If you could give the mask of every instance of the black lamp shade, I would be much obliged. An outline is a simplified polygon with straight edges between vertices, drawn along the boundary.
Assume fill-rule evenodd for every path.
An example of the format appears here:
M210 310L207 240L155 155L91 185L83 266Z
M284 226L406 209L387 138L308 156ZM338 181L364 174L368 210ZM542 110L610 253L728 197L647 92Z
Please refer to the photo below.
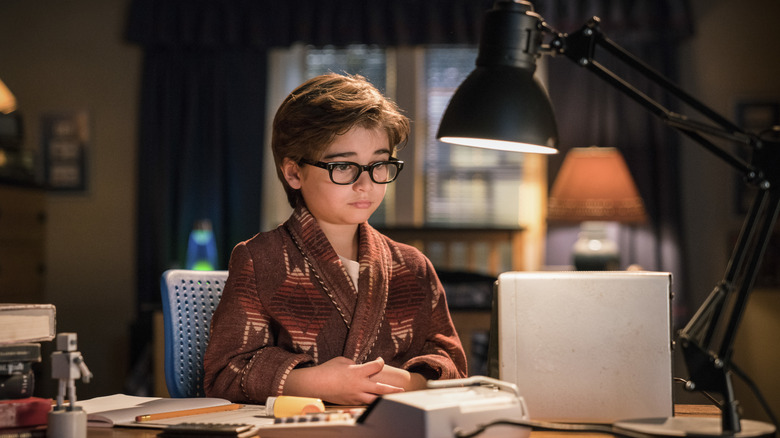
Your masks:
M557 128L551 104L544 88L528 69L501 65L489 67L477 67L460 86L452 98L445 112L439 127L437 138L445 142L503 150L540 153L556 153L557 137Z
M538 153L556 153L557 129L551 104L544 88L534 76L542 35L540 30L542 18L533 12L533 6L526 0L497 0L493 8L486 13L475 70L467 78L455 92L441 121L437 137L444 142L502 150Z

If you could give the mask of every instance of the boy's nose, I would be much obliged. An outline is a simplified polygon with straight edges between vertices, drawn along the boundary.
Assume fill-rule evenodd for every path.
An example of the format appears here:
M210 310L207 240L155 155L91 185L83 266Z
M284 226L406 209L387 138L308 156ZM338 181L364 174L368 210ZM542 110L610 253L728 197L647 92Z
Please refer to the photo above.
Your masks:
M363 171L353 185L354 188L357 189L364 190L372 188L374 183L371 179L368 171Z

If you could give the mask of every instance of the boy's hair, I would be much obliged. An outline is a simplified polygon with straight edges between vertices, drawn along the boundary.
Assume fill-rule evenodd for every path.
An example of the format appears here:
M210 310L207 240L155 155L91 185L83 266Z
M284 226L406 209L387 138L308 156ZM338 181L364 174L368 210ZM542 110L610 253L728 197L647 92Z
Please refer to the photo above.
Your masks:
M392 154L398 145L405 144L410 132L410 123L408 118L402 114L396 104L381 94L373 85L360 75L342 75L331 73L312 78L290 93L278 109L273 122L271 145L278 177L283 185L290 205L294 208L301 199L300 190L296 190L289 186L281 170L284 157L298 163L302 159L318 160L337 135L345 134L352 128L357 126L368 129L382 129L387 135L389 142L389 148Z

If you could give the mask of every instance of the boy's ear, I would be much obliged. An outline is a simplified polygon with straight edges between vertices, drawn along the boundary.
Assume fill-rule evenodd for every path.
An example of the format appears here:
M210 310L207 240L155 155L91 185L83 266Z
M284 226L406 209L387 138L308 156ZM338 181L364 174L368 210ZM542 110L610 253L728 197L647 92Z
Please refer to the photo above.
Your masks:
M301 188L301 184L300 167L297 163L292 160L288 158L284 158L281 167L281 169L285 179L290 187L297 190Z

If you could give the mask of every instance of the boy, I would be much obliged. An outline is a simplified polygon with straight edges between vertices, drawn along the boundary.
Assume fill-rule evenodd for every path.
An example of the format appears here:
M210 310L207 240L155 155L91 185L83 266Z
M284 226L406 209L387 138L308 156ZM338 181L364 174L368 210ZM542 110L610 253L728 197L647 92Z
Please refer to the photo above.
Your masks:
M448 311L444 291L429 260L413 247L394 242L366 223L383 199L387 184L394 181L404 164L393 157L396 146L406 142L410 129L408 119L363 77L329 74L313 78L295 89L280 106L273 122L272 145L277 172L294 212L283 225L238 244L231 255L229 275L220 304L213 315L210 339L204 361L206 395L238 401L263 404L268 396L291 395L314 397L336 404L368 404L380 395L424 388L427 379L466 378L466 358Z

